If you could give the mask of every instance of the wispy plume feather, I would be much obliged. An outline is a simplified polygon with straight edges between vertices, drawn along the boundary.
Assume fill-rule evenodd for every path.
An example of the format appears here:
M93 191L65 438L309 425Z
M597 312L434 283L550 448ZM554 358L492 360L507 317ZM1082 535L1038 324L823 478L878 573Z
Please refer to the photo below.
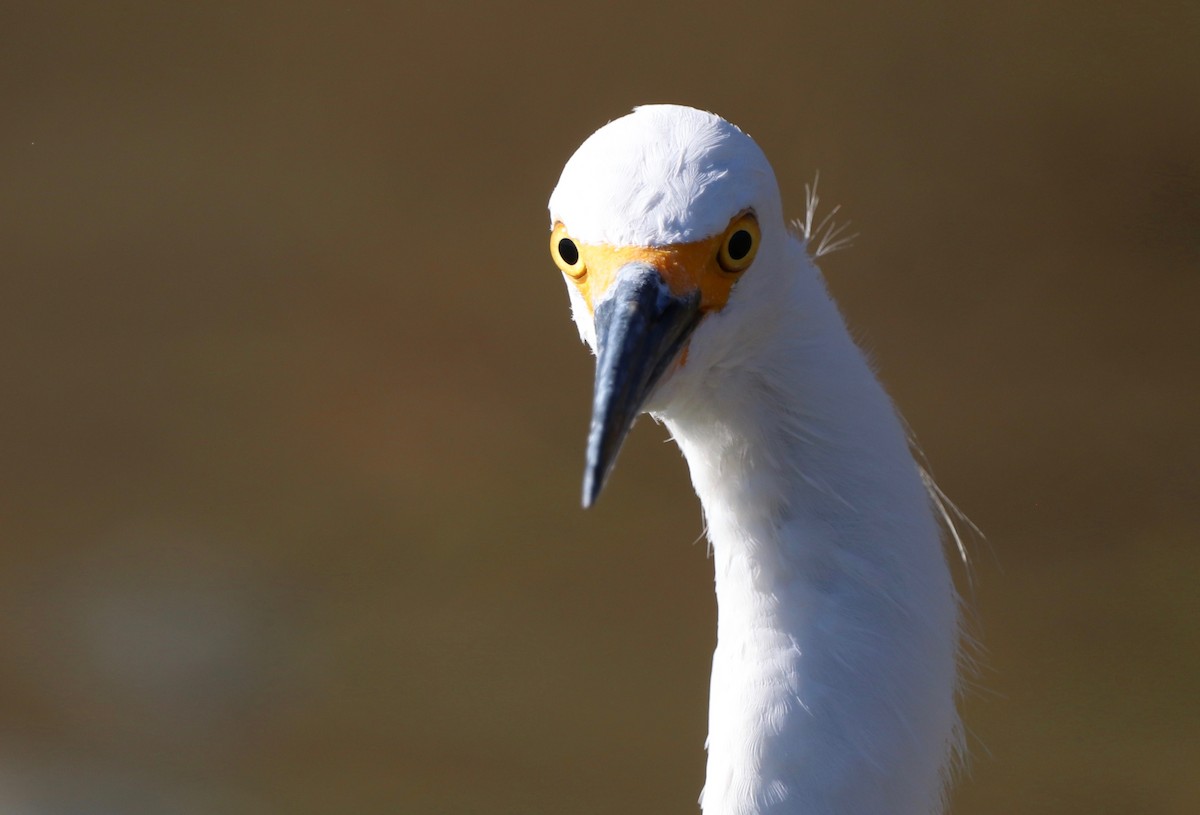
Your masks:
M817 211L820 200L817 190L819 182L819 171L811 185L806 183L805 188L806 213L804 218L793 221L793 225L803 239L808 250L814 259L850 247L859 233L847 234L851 222L836 223L834 218L840 210L840 205L834 206L821 220L817 221Z

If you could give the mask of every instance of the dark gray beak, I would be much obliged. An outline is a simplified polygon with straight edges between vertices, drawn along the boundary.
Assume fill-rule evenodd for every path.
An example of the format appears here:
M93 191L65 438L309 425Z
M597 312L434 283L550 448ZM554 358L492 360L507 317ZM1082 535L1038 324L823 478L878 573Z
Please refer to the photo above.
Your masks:
M583 507L590 507L601 492L624 440L647 399L699 322L700 291L682 297L674 296L653 265L633 262L619 270L615 282L594 310L597 356L592 418L588 440L583 488Z

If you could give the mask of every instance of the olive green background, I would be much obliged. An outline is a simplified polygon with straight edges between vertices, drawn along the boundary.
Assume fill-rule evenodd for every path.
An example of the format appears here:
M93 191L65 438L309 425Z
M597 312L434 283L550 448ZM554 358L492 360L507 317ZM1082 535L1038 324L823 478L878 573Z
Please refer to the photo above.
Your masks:
M681 102L717 111L753 134L775 165L789 213L802 216L804 187L819 170L822 202L841 204L859 239L821 264L848 319L922 443L942 486L987 535L973 541L976 630L987 651L964 704L974 760L953 798L957 815L1191 813L1200 808L1200 508L1200 329L1200 7L1193 3L946 3L915 4L552 3L334 4L7 3L0 17L0 811L7 813L693 813L703 776L707 683L715 613L698 506L679 453L650 421L639 423L597 508L578 509L592 364L569 319L567 297L546 250L546 201L563 163L587 134L641 102Z

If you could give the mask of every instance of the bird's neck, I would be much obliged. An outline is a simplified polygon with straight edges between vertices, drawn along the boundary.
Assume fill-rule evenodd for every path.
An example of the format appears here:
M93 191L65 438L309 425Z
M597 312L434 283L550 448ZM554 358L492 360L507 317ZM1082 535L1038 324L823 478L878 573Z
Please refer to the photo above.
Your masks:
M715 568L718 626L711 690L707 781L701 801L705 815L834 815L904 815L939 812L945 769L956 747L957 602L928 498L896 414L830 302L826 313L784 323L759 335L776 338L737 365L715 373L709 387L662 416L686 456L703 507Z

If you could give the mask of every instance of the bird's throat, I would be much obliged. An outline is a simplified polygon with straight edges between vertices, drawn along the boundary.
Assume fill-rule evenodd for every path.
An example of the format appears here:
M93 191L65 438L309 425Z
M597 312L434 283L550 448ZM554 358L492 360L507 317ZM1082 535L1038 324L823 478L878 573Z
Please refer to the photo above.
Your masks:
M944 767L953 747L957 608L935 521L894 410L863 363L863 376L854 386L860 409L853 415L819 417L779 409L776 392L769 407L742 399L740 411L729 404L664 417L687 459L703 507L714 564L719 618L710 698L707 777L701 804L705 815L765 815L769 813L925 813L937 811Z

